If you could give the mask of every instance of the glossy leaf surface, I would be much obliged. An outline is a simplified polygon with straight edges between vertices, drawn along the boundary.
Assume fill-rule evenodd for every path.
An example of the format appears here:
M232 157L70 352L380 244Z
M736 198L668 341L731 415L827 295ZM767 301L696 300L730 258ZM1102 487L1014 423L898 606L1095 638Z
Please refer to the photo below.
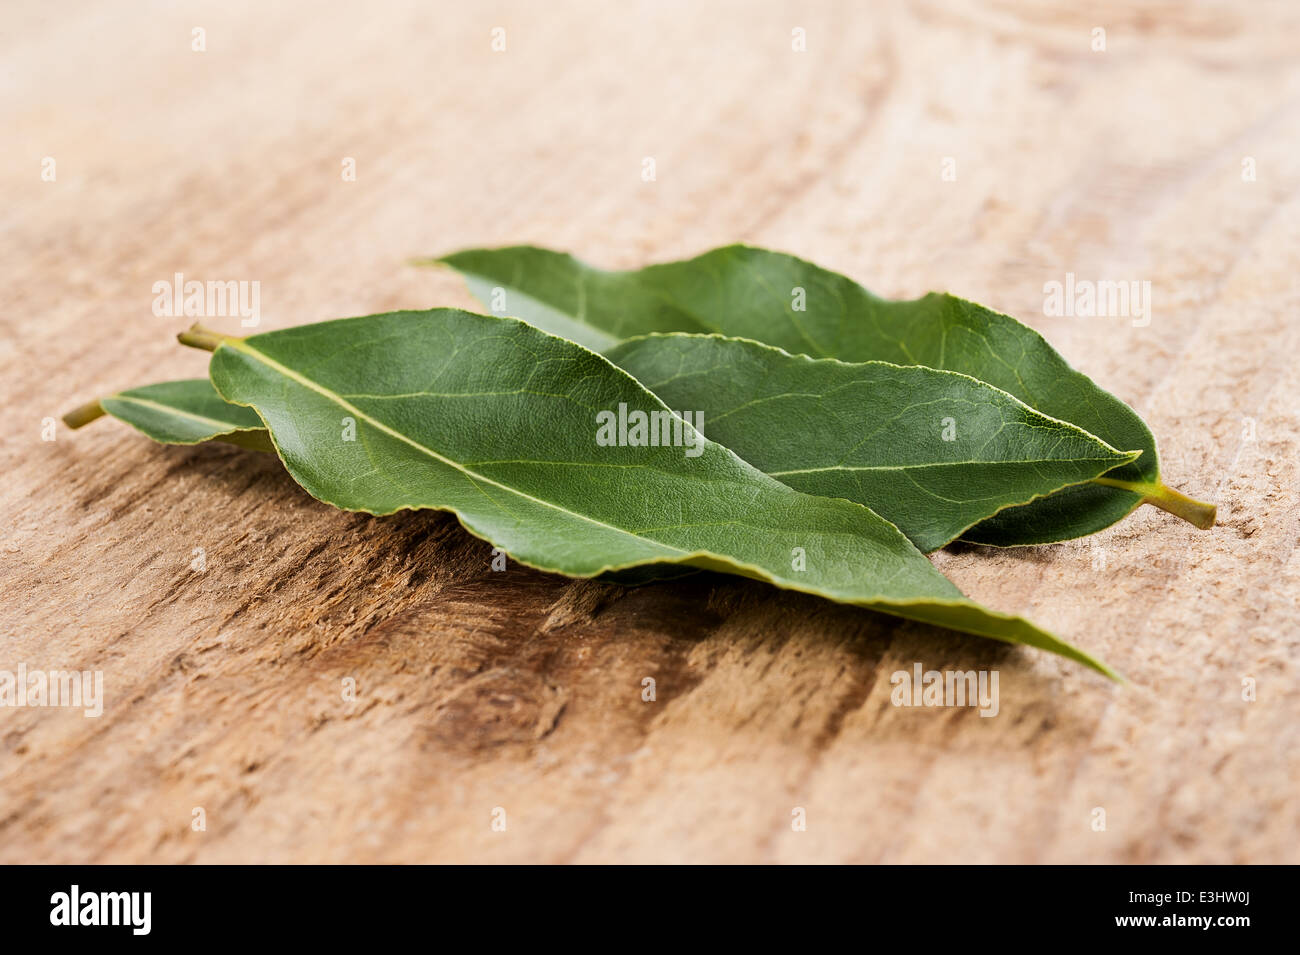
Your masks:
M706 434L761 470L799 491L857 501L894 523L924 552L942 547L970 527L1002 510L1099 476L1137 456L1113 448L1077 427L1040 414L1005 392L959 373L879 362L850 364L831 359L816 360L750 341L713 336L670 334L629 339L606 353L674 410L703 411Z

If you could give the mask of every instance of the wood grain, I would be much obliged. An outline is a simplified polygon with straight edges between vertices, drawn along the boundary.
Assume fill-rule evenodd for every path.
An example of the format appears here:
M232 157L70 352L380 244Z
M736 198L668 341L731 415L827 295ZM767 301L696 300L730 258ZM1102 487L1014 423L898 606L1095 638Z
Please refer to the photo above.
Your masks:
M122 5L9 3L0 39L3 208L0 212L0 399L7 410L0 491L0 668L102 669L107 704L97 720L66 709L0 709L0 862L483 861L1300 862L1300 511L1296 505L1300 418L1300 64L1293 55L1300 14L1291 4L1076 3L566 4L163 4ZM154 317L152 283L172 277L260 281L264 328L403 307L474 304L454 275L408 268L406 259L472 245L542 242L615 268L682 256L736 240L796 251L895 297L944 288L1020 316L1151 421L1174 485L1220 503L1219 526L1204 534L1147 508L1091 541L1026 550L952 549L934 558L974 598L1030 617L1113 663L1131 682L1122 688L1056 659L713 575L637 589L490 567L490 549L444 515L356 516L311 501L269 457L230 448L159 448L113 421L43 442L41 422L107 390L203 372L203 357L173 344L186 320ZM918 660L928 668L997 668L1000 714L891 706L889 674ZM1044 317L1043 284L1065 275L1152 282L1152 323ZM206 52L191 51L192 28L206 29ZM806 30L807 53L791 51L794 28Z

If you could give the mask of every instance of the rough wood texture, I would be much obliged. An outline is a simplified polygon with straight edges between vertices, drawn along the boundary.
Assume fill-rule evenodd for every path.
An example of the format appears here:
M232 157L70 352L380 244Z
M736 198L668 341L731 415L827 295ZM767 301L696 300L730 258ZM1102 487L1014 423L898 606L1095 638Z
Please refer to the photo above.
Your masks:
M0 667L102 669L108 703L99 720L63 709L0 709L0 861L1300 861L1300 511L1296 505L1300 379L1300 65L1294 55L1300 12L1286 4L989 3L584 5L274 4L7 5L0 124L4 129L0 393L5 409ZM107 390L203 372L205 358L172 342L185 320L154 317L152 283L172 276L261 281L263 328L409 306L473 303L454 275L406 267L406 258L471 245L538 241L614 267L678 257L737 239L799 252L896 297L945 287L1022 317L1151 421L1175 486L1221 503L1219 526L1205 534L1148 508L1090 542L1016 551L956 549L935 558L976 599L1030 616L1113 663L1132 680L1121 688L1060 660L715 576L635 590L490 567L489 548L441 514L377 519L337 512L308 498L269 457L230 448L162 449L112 421L42 442L41 422ZM892 707L889 674L918 660L933 668L998 668L1001 713ZM1066 274L1152 281L1152 323L1043 317L1043 284ZM206 53L190 50L194 26L206 29ZM807 53L791 51L793 28L806 29ZM1107 51L1091 50L1093 27L1107 29ZM506 28L507 51L491 51L494 26ZM642 701L642 678L657 680L657 701ZM357 181L341 180L343 157L356 159ZM40 179L45 156L57 160L57 181ZM644 156L656 159L656 181L641 181Z

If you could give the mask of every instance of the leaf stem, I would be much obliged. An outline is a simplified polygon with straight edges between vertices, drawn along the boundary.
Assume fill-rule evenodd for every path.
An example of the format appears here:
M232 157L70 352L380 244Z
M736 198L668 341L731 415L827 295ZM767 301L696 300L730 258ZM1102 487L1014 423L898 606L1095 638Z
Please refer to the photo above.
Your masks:
M1167 486L1162 482L1132 482L1102 477L1093 478L1093 483L1129 491L1142 495L1144 503L1148 503L1185 520L1204 530L1213 528L1217 510L1215 505L1193 499Z
M63 421L70 429L78 429L104 415L105 412L99 400L93 400L82 405L63 415Z
M220 345L227 342L241 341L242 339L235 336L229 336L205 327L199 323L195 323L187 330L178 334L176 339L182 344L212 352Z

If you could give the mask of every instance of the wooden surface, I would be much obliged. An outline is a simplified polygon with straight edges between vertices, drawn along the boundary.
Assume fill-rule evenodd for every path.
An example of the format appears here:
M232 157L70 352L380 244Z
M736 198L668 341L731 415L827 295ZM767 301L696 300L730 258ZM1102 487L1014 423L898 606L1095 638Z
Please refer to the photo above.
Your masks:
M548 861L1189 862L1300 861L1300 511L1297 507L1300 307L1300 11L1290 4L1076 3L669 4L159 3L6 4L3 30L0 399L3 403L0 668L102 669L107 703L99 720L65 709L0 709L0 861ZM406 267L405 259L471 245L542 242L614 268L676 258L737 240L798 252L894 297L946 288L1021 317L1152 423L1173 485L1220 503L1219 525L1207 534L1148 508L1089 542L1014 551L959 549L934 558L973 597L1044 624L1125 672L1123 688L1058 659L716 576L633 590L490 566L490 550L443 514L374 518L337 512L308 498L269 457L225 447L159 448L113 420L42 442L42 421L109 390L204 372L204 357L172 342L187 320L154 317L152 283L173 277L260 281L263 329L400 307L474 304L454 275ZM929 668L997 668L1001 713L891 706L889 674L919 661ZM1152 323L1043 316L1043 284L1065 276L1152 282ZM57 181L41 181L42 158L56 159ZM206 52L191 51L192 28L206 29ZM791 51L793 28L806 30L807 52ZM490 49L495 26L506 28L506 52Z

